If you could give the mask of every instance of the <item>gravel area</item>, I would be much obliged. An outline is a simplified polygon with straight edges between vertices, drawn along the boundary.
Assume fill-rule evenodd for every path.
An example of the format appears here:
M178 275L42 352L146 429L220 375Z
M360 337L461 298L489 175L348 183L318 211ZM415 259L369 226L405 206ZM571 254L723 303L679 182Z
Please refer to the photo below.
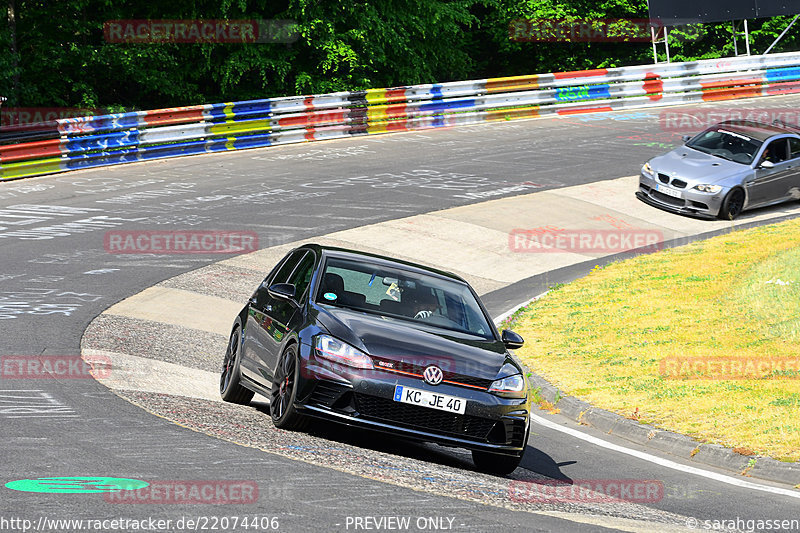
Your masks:
M218 372L221 368L228 337L204 331L114 315L101 314L97 317L85 331L82 341L82 349L91 349L117 352L181 365L192 368L214 372Z
M186 290L239 302L244 305L265 277L262 272L223 263L215 263L164 281L158 285Z
M129 391L115 391L118 395L147 410L190 429L267 452L361 476L435 494L459 498L521 511L554 511L609 516L647 522L653 525L653 530L670 530L685 523L684 517L627 502L605 503L554 502L550 503L531 502L519 497L513 489L523 482L539 484L550 478L519 468L509 479L482 474L472 470L469 453L454 453L434 445L418 444L324 422L316 423L314 428L307 433L280 430L274 427L263 403L247 406L211 402L177 396ZM550 497L536 490L537 500Z

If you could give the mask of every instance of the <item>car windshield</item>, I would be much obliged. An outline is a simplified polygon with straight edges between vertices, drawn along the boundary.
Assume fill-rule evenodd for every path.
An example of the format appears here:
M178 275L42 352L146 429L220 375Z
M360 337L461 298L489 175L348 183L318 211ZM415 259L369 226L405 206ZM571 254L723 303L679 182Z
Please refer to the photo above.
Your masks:
M727 160L747 165L751 164L761 145L763 142L740 133L729 131L721 127L717 127L703 132L687 142L686 146Z
M466 284L417 272L361 261L338 258L329 258L326 263L316 299L316 303L346 308L468 334L490 340L494 339L492 329L474 295Z

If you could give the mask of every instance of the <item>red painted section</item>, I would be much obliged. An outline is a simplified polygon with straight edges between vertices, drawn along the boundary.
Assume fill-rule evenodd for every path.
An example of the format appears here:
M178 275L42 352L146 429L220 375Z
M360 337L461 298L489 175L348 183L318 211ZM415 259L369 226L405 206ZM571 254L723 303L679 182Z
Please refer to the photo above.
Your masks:
M392 121L387 123L386 128L387 131L404 131L408 130L407 124L405 120L399 120L397 121Z
M314 128L310 128L308 129L307 129L304 136L307 141L313 141L315 140L314 136L315 130Z
M21 161L61 155L60 145L61 139L53 139L51 140L40 141L11 145L0 145L0 161L4 162Z
M743 98L762 96L763 94L761 86L749 86L747 87L720 89L712 89L704 91L702 97L703 101L718 101Z
M718 81L702 83L700 85L703 90L709 89L722 88L739 87L749 85L762 85L765 81L763 77L756 78L753 78L722 81Z
M569 109L559 110L558 113L560 115L567 115L587 113L613 111L613 108L609 106L602 107L585 108L573 109Z
M406 90L403 88L399 89L387 89L385 93L385 97L388 102L401 102L406 100Z
M590 70L586 70L563 72L553 73L556 79L561 79L583 77L603 76L608 73L608 69L594 69Z
M645 80L643 84L643 88L651 101L657 101L663 97L663 83L660 76L651 72L647 72L645 75Z
M149 111L141 118L145 126L154 126L175 124L188 123L194 123L203 120L203 108L200 106L194 106L190 107L165 109Z
M765 93L769 95L784 94L790 94L800 92L800 82L796 81L787 82L777 83L771 85L765 88Z
M277 121L280 126L310 126L324 124L339 123L343 122L349 113L340 111L324 111L320 112L311 112L298 116L282 118Z

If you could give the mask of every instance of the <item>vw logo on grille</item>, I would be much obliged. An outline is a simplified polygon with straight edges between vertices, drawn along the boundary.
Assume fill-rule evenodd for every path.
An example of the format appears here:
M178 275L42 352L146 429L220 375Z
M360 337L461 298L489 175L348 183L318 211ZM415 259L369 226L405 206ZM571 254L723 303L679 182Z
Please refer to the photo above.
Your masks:
M442 382L443 378L443 373L441 369L434 365L432 365L425 368L423 375L425 382L432 385L437 385Z

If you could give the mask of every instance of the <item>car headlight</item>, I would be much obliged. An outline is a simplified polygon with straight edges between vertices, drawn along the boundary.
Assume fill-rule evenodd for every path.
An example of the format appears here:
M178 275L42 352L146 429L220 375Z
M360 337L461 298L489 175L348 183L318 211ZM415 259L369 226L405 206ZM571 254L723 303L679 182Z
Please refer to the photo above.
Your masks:
M315 338L314 342L315 352L318 356L340 364L362 369L373 369L372 359L368 355L354 347L344 342L327 335L320 335Z
M496 379L489 387L489 392L493 393L500 396L514 398L524 398L527 394L524 376L518 372L507 376L509 370L516 371L516 368L507 363L501 370L499 375L506 375L506 377Z
M692 188L702 192L711 193L719 193L723 188L719 185L701 184L696 186Z
M643 165L642 169L642 173L650 177L654 177L654 172L649 162L647 162Z

